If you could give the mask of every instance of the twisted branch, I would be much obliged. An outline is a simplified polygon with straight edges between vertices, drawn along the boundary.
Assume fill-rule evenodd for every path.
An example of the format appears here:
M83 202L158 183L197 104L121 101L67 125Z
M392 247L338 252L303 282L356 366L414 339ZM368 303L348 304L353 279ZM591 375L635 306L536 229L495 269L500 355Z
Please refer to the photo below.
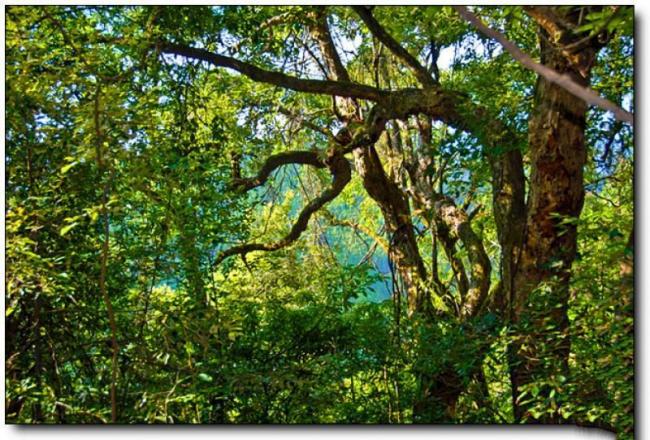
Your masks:
M327 160L327 165L331 172L333 178L331 186L321 193L318 197L311 201L304 207L290 231L285 237L278 241L271 243L251 243L245 244L231 248L221 253L215 260L215 266L219 265L222 261L229 257L236 255L241 255L243 256L252 251L274 251L285 247L295 242L306 229L309 221L312 215L326 204L338 196L351 179L351 167L347 160L341 155L337 155Z

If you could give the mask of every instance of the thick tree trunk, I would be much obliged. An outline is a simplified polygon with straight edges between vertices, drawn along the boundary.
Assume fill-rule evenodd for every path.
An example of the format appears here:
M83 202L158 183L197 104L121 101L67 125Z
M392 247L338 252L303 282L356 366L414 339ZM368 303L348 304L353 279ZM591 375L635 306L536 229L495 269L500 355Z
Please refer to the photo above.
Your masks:
M513 319L520 336L512 348L513 362L511 373L514 397L518 396L533 383L542 378L568 377L568 357L570 346L567 311L571 265L576 255L577 239L577 222L584 200L583 169L586 160L585 127L587 105L564 89L540 78L537 85L534 109L529 122L529 142L531 166L530 188L523 246L512 281L514 290ZM589 80L548 42L548 35L541 35L542 63L560 73L569 74L578 84L587 85ZM560 417L553 410L535 418L530 411L533 404L515 404L515 415L518 420L545 422L558 422ZM549 398L553 385L547 385L541 389L539 396Z

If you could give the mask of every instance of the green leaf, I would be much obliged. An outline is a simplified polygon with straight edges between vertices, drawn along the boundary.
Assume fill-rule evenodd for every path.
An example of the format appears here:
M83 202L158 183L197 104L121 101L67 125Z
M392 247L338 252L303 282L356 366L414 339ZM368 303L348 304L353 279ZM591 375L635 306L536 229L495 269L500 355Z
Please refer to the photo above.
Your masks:
M65 236L68 232L76 226L78 225L78 222L74 222L74 223L67 225L62 228L61 227L60 234L61 236Z
M213 378L209 375L205 373L200 373L198 376L199 379L205 382L212 382L213 380Z
M73 167L79 162L75 161L74 162L64 165L60 170L61 174L65 174Z

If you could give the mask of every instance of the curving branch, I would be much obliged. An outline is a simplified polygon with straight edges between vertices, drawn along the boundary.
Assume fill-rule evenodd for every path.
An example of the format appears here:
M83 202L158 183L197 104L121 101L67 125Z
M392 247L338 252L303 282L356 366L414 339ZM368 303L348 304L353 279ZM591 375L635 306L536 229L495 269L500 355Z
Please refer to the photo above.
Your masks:
M161 42L158 46L161 52L190 58L207 62L215 66L233 69L255 81L282 87L301 92L330 95L379 101L385 96L388 92L366 85L344 81L301 79L278 72L266 70L249 63L238 60L234 58L214 53L207 50L179 44L166 42Z
M248 191L264 184L268 179L271 173L276 169L284 165L293 164L299 164L310 165L319 168L324 168L326 165L320 158L316 151L289 151L270 156L259 171L255 177L249 178L235 178L233 182L233 186L244 191Z
M597 92L590 88L579 84L566 74L561 74L554 70L546 66L536 62L527 54L520 50L516 45L506 38L504 34L485 25L477 16L473 14L464 6L453 6L454 9L466 20L482 33L498 41L512 56L517 61L528 69L533 71L548 81L557 85L563 88L578 98L583 100L589 105L597 106L604 110L611 112L617 120L633 125L634 117L632 113L626 111L612 102L600 96Z
M326 204L338 196L351 179L351 167L347 160L341 154L330 158L327 162L333 177L331 186L321 193L318 197L311 201L304 207L290 231L285 237L278 241L266 244L262 243L251 243L245 244L228 249L217 256L214 265L218 265L227 258L236 255L245 255L250 252L255 251L274 251L285 247L295 242L306 229L309 221L312 215Z
M426 270L418 250L416 239L410 219L408 202L396 184L387 178L373 145L379 138L389 117L396 110L395 103L401 101L399 95L392 99L386 99L394 93L388 91L384 98L373 107L369 113L364 116L364 125L358 126L359 106L354 99L341 100L338 104L341 111L337 113L345 127L340 134L350 139L337 149L339 155L354 151L356 168L362 178L364 187L368 193L379 205L385 220L387 229L393 238L387 252L397 264L401 277L407 287L410 314L427 305L426 292L422 290L418 280L426 279ZM312 35L319 45L320 51L328 67L330 80L350 78L337 52L327 25L326 16L320 8L312 27Z
M403 119L411 115L422 113L474 134L488 147L506 147L507 151L504 155L493 156L488 153L494 174L500 176L495 182L495 204L508 216L511 209L502 205L510 203L510 198L501 196L502 188L516 181L519 176L515 171L522 170L519 150L514 147L517 139L501 121L487 118L487 111L471 102L468 96L442 89L427 73L426 89L404 89L390 92L365 116L365 124L355 130L351 120L346 131L348 137L336 151L340 154L356 151L359 164L366 162L367 172L372 169L374 173L361 173L364 178L364 184L385 211L389 219L395 215L394 210L400 211L397 201L400 197L393 197L390 202L384 199L392 187L377 172L382 169L357 149L376 143L383 130L388 119ZM489 290L491 264L480 239L471 228L471 222L465 211L447 203L438 196L431 200L433 209L441 227L447 235L448 241L443 243L458 277L463 299L461 316L465 318L473 316L479 312ZM334 47L322 14L312 30L312 34L319 43L321 51L330 71L331 79L345 79L349 78ZM401 256L410 271L420 272L416 250L405 247ZM461 261L453 250L454 244L458 239L462 242L470 257L470 269L467 273ZM393 41L392 49L399 53L400 45ZM383 33L384 43L388 46L390 35ZM418 62L412 57L411 68ZM406 272L407 279L414 274ZM422 68L420 79L426 71ZM399 229L397 221L393 229ZM415 299L418 295L409 295Z
M437 83L426 68L388 33L374 17L370 9L365 6L351 6L366 25L373 35L381 42L399 59L410 69L421 84L426 87L435 86Z

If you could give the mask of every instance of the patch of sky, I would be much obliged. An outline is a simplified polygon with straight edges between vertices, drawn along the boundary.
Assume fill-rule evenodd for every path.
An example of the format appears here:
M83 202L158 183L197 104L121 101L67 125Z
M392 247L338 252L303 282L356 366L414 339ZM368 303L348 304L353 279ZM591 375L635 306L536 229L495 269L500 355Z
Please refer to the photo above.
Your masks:
M615 120L611 114L595 108L589 109L588 118L592 128L587 130L587 138L591 145L593 161L594 160L596 177L595 181L586 184L586 190L598 193L605 188L606 178L615 172L620 157L631 159L634 153L633 144L633 132L632 128Z
M456 51L457 51L455 46L448 46L441 49L439 55L437 62L438 68L441 70L445 70L450 69L454 62L456 55Z
M491 41L486 41L470 34L455 44L443 47L440 51L436 64L441 72L450 70L457 64L465 64L472 60L477 55L481 56L485 59L491 59L496 57L503 53L502 47Z
M622 97L622 100L621 105L623 109L629 112L633 112L634 111L633 104L634 100L634 96L633 93L629 92Z

